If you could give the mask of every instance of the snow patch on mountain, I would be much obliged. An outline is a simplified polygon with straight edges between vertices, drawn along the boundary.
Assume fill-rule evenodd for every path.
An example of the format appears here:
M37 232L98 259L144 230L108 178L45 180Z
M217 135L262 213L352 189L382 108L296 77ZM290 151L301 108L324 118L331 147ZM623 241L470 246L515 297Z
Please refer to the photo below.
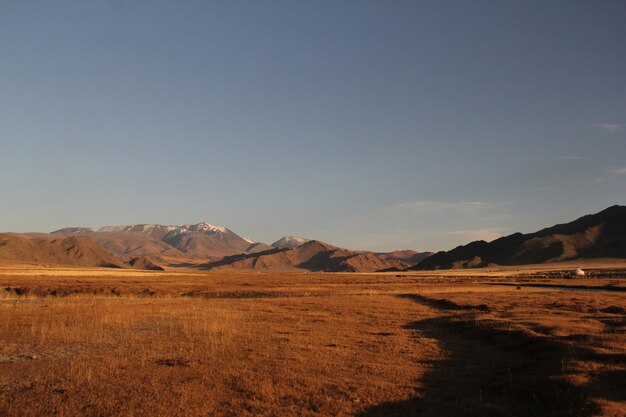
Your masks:
M299 246L311 240L302 237L296 236L285 236L270 245L276 248L276 247L283 246L290 248L294 248Z
M217 226L204 222L203 223L199 223L195 225L190 226L186 225L190 231L216 233L225 233L229 230L226 228L221 226Z
M142 233L149 234L156 229L162 230L168 232L177 228L179 226L165 226L157 224L136 224L132 225L128 225L118 226L114 225L110 226L104 226L97 229L91 229L91 231L98 232L105 232L114 233L125 232L129 232L129 231Z

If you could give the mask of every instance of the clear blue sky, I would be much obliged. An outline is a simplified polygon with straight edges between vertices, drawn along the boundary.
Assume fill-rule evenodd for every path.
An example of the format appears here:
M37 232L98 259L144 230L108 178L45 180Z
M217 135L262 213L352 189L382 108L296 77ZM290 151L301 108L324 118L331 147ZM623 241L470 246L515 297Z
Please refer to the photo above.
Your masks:
M622 1L247 1L2 1L0 10L0 231L50 231L60 227L142 223L182 224L209 221L256 240L270 242L285 234L297 234L354 249L444 249L479 238L489 239L516 231L528 232L626 201L626 2Z

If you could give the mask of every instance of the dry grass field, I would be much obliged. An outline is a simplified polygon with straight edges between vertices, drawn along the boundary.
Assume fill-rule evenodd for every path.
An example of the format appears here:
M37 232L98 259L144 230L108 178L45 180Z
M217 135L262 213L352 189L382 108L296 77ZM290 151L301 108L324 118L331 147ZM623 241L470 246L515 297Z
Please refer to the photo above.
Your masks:
M479 271L468 274L289 274L161 272L28 268L0 269L0 415L5 416L349 416L626 416L626 300L626 278L614 272L580 280L546 278L527 268L522 271ZM539 287L547 284L582 288Z

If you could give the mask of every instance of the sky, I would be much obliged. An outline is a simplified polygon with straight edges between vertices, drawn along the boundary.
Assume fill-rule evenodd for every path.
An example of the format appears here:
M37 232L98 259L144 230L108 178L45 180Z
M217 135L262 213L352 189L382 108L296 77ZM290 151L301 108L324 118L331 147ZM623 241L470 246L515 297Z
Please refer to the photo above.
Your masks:
M384 251L396 249L443 250L477 239L491 240L516 231L530 232L626 202L626 1L574 1L323 1L36 1L0 0L0 231L51 231L63 227L145 223L178 224L206 222L227 227L239 234L268 244L286 234L317 239L347 248Z

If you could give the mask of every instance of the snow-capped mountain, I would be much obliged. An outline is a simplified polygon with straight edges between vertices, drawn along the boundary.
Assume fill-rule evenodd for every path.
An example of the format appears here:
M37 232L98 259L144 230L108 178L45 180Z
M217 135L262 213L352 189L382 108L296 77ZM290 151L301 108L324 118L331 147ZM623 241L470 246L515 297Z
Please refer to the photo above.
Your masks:
M155 224L138 224L134 225L117 225L105 226L98 228L76 227L65 228L54 231L53 233L69 235L85 235L95 233L118 233L131 232L140 233L160 239L169 232L178 228L180 226L172 226L174 225L167 226Z
M213 257L260 251L269 249L269 246L238 235L227 228L203 222L196 224L186 224L181 226L171 225L147 224L108 226L97 228L73 227L58 230L52 233L67 235L87 235L92 236L103 246L118 254L130 255L139 253L143 255L154 252L163 253L174 250L196 257Z
M156 224L135 224L137 225L113 226L107 226L101 227L95 230L99 232L123 232L128 231L139 232L147 234L153 233L156 230L161 230L168 231L173 230L179 227L173 225L167 226Z
M299 246L309 241L309 239L304 238L296 236L285 236L270 245L275 248L280 247L294 248Z
M104 249L123 258L143 256L154 259L162 264L174 267L195 265L202 268L211 269L219 268L260 270L265 269L344 271L374 271L392 268L403 269L419 261L418 257L424 255L413 251L398 251L387 253L376 253L364 251L352 251L298 236L288 235L279 239L270 246L264 243L240 236L228 228L204 222L195 224L175 225L143 224L110 226L96 228L77 227L61 229L51 233L53 238L75 235L84 235L92 237Z
M207 223L199 223L193 225L187 224L182 226L178 226L170 230L165 236L167 238L172 238L176 236L185 235L196 233L200 233L205 235L216 236L219 238L223 238L225 236L229 234L235 234L227 228L221 226L217 226Z

